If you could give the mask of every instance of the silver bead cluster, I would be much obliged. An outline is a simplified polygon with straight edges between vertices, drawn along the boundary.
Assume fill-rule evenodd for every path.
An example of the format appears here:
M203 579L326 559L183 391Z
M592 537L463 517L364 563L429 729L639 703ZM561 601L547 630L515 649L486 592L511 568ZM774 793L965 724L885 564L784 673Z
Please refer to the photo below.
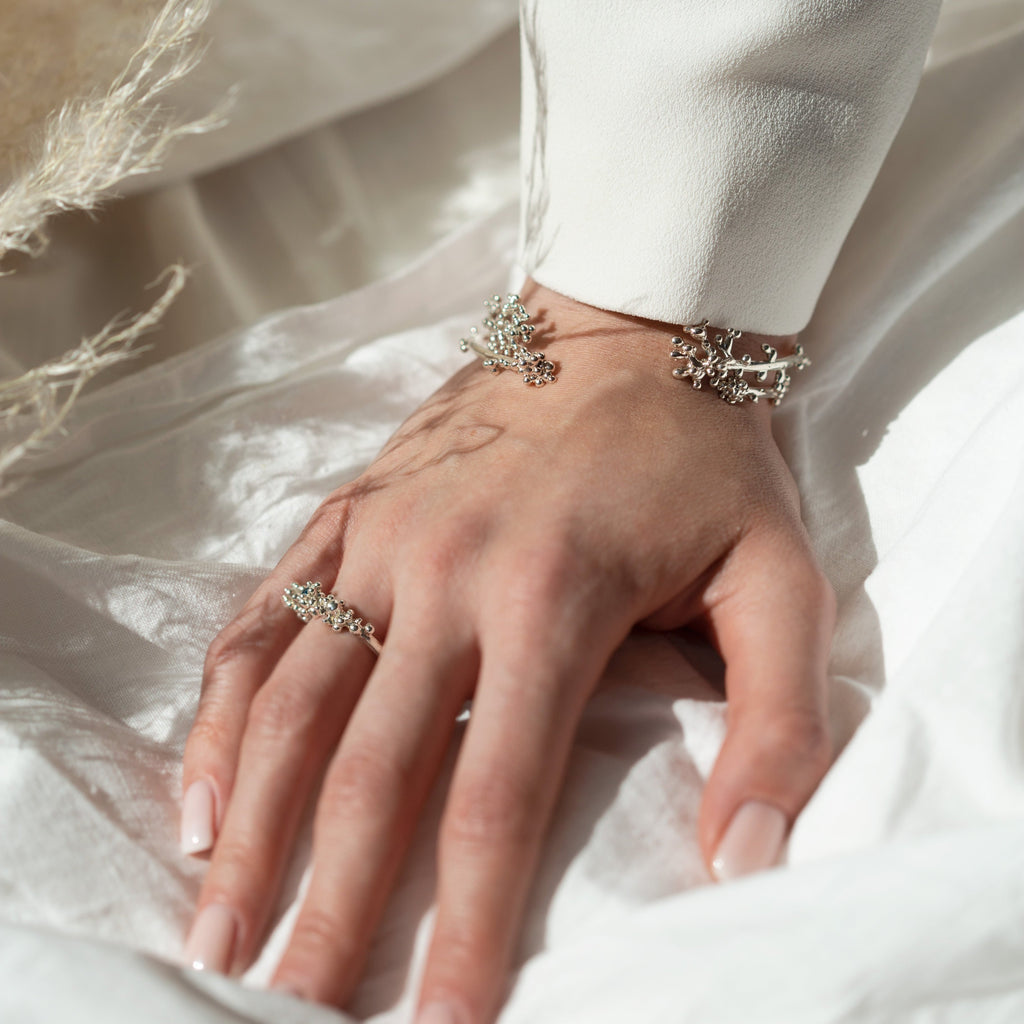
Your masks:
M546 359L543 352L534 352L527 347L535 327L528 323L530 317L516 294L509 294L504 301L496 294L483 303L490 313L483 320L483 333L476 325L470 329L470 338L459 339L462 352L472 351L482 358L484 367L496 373L508 368L520 374L525 384L537 387L556 382L557 376L554 364Z
M701 389L705 381L726 402L736 405L748 399L756 404L762 398L777 406L790 388L791 371L805 369L811 363L798 344L793 355L780 357L774 347L764 342L761 347L767 359L755 362L748 353L736 359L733 353L733 343L743 335L741 331L727 327L724 337L720 332L712 340L708 331L709 322L705 320L698 324L684 327L683 331L692 341L677 336L672 338L672 357L684 361L671 372L676 379L689 379L694 389ZM751 384L743 374L752 374L757 384Z
M342 600L332 593L324 594L320 583L307 580L306 584L293 583L283 593L283 603L295 612L304 623L320 618L336 632L346 630L365 640L370 640L375 630L371 624L356 616L354 611Z

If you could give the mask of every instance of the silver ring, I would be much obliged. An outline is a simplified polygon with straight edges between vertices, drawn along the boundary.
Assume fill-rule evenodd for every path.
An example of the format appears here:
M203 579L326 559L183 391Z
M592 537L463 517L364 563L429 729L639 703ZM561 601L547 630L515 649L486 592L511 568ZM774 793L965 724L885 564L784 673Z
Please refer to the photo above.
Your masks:
M738 357L733 352L734 342L742 337L743 331L728 327L724 336L718 332L712 340L708 319L700 323L683 327L684 333L694 340L688 342L681 336L672 337L671 357L684 361L671 372L673 377L680 380L689 379L693 388L700 389L705 381L728 404L739 404L747 400L757 403L762 398L777 406L789 391L792 371L801 371L811 365L800 344L796 344L794 354L780 357L778 351L767 342L760 345L766 359L755 362L748 353ZM748 382L742 374L754 374L755 384ZM702 354L694 342L699 342Z
M293 583L284 591L283 602L304 622L321 619L336 632L347 631L361 640L378 656L383 646L374 634L374 626L359 617L344 601L332 593L324 594L320 582L308 581L304 584Z

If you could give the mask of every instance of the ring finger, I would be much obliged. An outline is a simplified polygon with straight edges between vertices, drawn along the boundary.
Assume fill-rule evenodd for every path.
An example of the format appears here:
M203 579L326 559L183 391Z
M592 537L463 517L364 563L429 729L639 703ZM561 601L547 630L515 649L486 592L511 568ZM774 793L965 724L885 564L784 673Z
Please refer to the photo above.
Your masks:
M553 636L542 622L532 629L510 631L511 641L484 646L483 663L471 719L450 791L441 830L436 924L419 996L419 1024L485 1024L493 1019L502 991L542 841L559 792L580 714L613 650L623 637L606 621L584 636L570 627Z

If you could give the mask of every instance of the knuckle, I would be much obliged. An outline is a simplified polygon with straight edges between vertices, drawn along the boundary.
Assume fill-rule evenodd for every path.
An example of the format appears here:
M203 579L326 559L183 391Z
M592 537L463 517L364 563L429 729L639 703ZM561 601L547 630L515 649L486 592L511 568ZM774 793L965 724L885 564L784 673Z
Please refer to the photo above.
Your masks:
M378 818L391 813L407 790L409 780L398 764L384 755L370 751L353 751L340 754L320 798L317 812L318 820L325 816L335 820L364 820L369 817Z
M447 577L453 569L470 561L484 546L493 527L491 510L480 506L468 498L464 504L449 508L444 518L426 523L410 532L408 528L408 517L403 515L394 528L400 534L405 533L406 560L414 572L421 576Z
M491 776L469 782L453 791L445 812L444 837L446 843L471 847L502 845L523 848L529 845L535 835L535 821L530 809L536 806L535 795L503 774L496 773Z
M204 682L208 685L221 679L232 671L240 660L253 653L262 654L267 648L273 617L268 614L271 610L276 611L279 600L277 593L268 591L245 606L232 621L217 634L208 648L204 664Z
M800 611L805 618L816 626L833 624L836 612L836 596L830 581L821 569L804 539L783 534L778 536L759 549L762 556L760 567L761 577L772 592Z
M777 719L765 732L765 738L772 749L784 753L787 759L819 774L824 774L832 760L832 741L829 729L822 715L809 711L791 711Z
M829 612L834 608L835 595L831 584L810 553L806 553L803 557L794 557L789 560L787 585L791 593L799 597L808 608L816 612Z
M526 571L519 569L510 575L502 591L501 598L503 605L515 614L516 618L528 620L541 610L557 603L561 594L560 575L554 567L549 564L538 563L534 571Z
M339 917L318 906L307 906L301 913L290 942L288 956L290 966L294 967L307 962L321 962L327 958L341 971L358 957L357 945L348 933Z
M234 737L231 728L221 716L217 704L207 701L199 710L190 730L187 740L185 758L189 761L199 756L207 755L212 751L231 749Z
M203 901L218 903L234 908L246 922L257 917L261 895L273 878L271 870L256 844L240 837L223 836L219 838L215 850L215 857L203 888Z
M259 865L259 859L255 855L258 851L257 845L247 836L228 831L219 836L215 850L215 859L206 883L208 891L230 902L235 902L238 888L237 882Z
M220 632L211 643L207 651L204 666L204 677L207 681L222 676L227 667L234 664L240 654L249 647L245 633L238 624L239 618Z
M257 739L275 745L281 741L305 732L316 717L317 708L304 692L292 686L282 685L263 686L255 696L249 710L246 731Z
M330 556L340 553L348 528L354 497L354 483L337 491L324 500L315 510L297 539L295 547L309 547L325 553Z
M339 489L324 499L314 511L300 537L308 534L318 536L325 532L333 535L340 531L343 526L351 499L350 494L353 489L352 485L348 485Z
M469 972L480 972L482 964L493 964L501 961L502 943L493 924L488 928L483 922L463 916L454 920L450 915L447 920L438 922L435 933L434 946L440 953L432 968L431 977L425 981L424 988L429 987L434 996L455 994L464 986L460 983Z
M502 575L502 585L498 594L503 614L521 622L537 621L541 625L548 621L548 610L560 606L569 592L586 576L577 558L563 545L548 545L523 553L518 551Z
M428 541L417 543L407 561L412 573L420 580L436 580L449 578L462 559L463 553L474 546L471 538L475 528L467 523L463 529L451 528L443 534L431 536Z

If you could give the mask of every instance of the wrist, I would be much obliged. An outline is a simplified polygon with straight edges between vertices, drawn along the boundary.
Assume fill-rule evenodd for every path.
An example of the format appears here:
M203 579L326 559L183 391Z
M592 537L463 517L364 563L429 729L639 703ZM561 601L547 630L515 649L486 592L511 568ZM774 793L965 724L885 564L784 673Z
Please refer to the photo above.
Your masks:
M679 398L694 390L688 381L673 378L673 339L683 334L683 326L590 306L527 278L519 293L535 327L530 347L543 351L548 359L567 371L560 378L560 386L573 380L592 383L595 376L631 378L636 387L649 385L652 390ZM772 335L745 332L733 342L733 354L740 359L748 355L754 362L765 359L763 346L768 345L783 357L795 353L798 334ZM768 420L772 406L766 401L741 403L743 408ZM714 391L708 388L692 397L707 401L721 401ZM727 329L709 325L707 333L725 335Z

